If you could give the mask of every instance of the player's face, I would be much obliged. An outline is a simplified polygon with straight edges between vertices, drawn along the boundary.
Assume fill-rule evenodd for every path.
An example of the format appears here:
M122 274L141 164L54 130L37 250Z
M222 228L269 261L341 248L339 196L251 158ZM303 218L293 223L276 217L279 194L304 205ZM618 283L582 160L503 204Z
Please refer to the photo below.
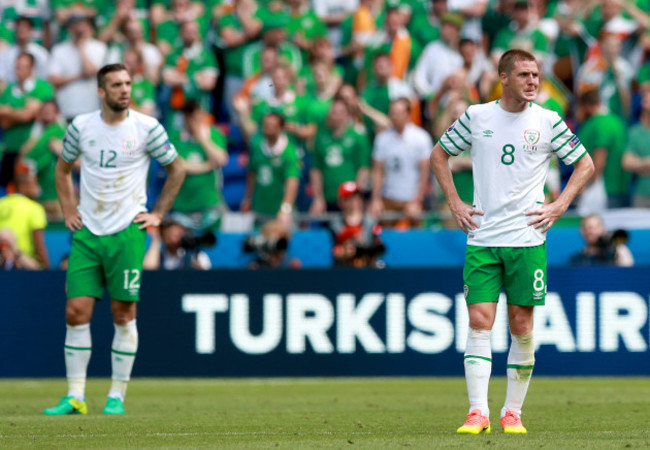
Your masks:
M505 88L509 90L513 98L521 102L531 102L536 99L539 89L540 77L538 65L535 61L516 61L511 73L503 78Z
M131 77L127 71L122 70L122 71L111 72L106 75L104 86L99 88L99 94L104 104L113 111L118 112L128 109L130 103L131 93Z

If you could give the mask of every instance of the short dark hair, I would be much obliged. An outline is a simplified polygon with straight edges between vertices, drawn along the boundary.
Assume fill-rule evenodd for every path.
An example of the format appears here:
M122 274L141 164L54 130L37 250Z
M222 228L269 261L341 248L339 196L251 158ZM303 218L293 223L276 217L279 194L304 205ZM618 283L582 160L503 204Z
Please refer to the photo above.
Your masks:
M186 115L190 115L201 109L200 105L197 101L193 100L190 100L186 101L181 109L182 113Z
M281 127L284 128L285 124L285 119L280 113L271 111L273 112L268 112L263 118L263 120L269 117L273 117L277 118Z
M586 106L596 106L600 105L601 101L600 94L598 89L591 89L581 94L579 98L579 104Z
M534 55L524 50L518 49L512 49L505 52L501 57L498 64L498 74L505 73L508 75L511 73L514 68L515 63L521 61L528 61L537 62L537 61Z
M17 25L22 22L29 24L31 28L32 27L33 29L34 24L32 18L31 18L27 16L21 15L22 16L18 16L15 20L15 25Z
M476 45L476 41L475 41L472 39L466 38L462 38L459 42L459 47L461 47L465 45L470 44Z
M127 67L121 63L116 63L112 64L109 64L102 67L97 73L97 83L99 87L105 88L105 83L106 75L109 73L121 71L128 71Z
M23 57L28 58L30 62L32 67L34 67L35 63L35 56L30 53L26 52L22 52L17 56L16 60Z

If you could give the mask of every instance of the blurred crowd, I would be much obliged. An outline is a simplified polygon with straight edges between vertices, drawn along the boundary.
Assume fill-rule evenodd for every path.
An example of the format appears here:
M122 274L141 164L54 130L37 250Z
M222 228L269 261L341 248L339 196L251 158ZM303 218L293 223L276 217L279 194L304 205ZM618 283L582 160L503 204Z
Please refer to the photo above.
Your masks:
M123 62L133 74L132 108L160 119L187 166L188 176L174 205L165 233L172 237L175 224L200 236L218 231L226 212L253 213L257 224L273 220L286 234L294 227L329 226L333 236L335 258L340 265L373 265L381 249L380 227L424 227L436 221L449 226L447 205L427 165L433 144L470 105L500 98L497 60L507 49L520 48L534 53L544 74L537 103L562 115L593 156L597 172L574 206L582 217L600 213L609 208L650 206L650 0L207 0L10 0L0 2L0 235L11 265L49 267L41 233L48 222L62 221L53 175L67 123L77 115L99 108L95 73L106 63ZM451 160L453 176L462 199L471 204L473 195L471 159L466 155ZM548 200L555 199L572 170L554 161L547 183ZM154 163L150 172L150 202L156 201L165 172ZM10 201L29 211L30 221L10 217ZM168 254L164 265L179 265L184 256ZM210 262L199 256L186 263L203 268Z

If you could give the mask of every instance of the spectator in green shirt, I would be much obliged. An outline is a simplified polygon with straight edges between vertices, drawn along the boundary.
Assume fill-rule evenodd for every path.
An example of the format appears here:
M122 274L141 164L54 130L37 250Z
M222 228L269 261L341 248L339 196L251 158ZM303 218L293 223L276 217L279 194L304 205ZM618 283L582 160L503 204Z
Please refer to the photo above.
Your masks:
M314 40L317 38L327 37L327 27L310 7L308 0L286 0L289 18L286 31L288 40L300 48L303 60L307 59Z
M0 170L0 186L5 187L13 177L14 166L20 149L28 139L35 119L41 107L43 101L53 98L54 94L54 87L45 80L33 77L33 71L35 60L31 54L21 53L16 60L16 81L8 84L0 97L0 126L3 130L3 152Z
M309 212L313 214L321 214L327 211L339 211L339 206L337 202L337 190L342 183L348 181L356 181L360 186L365 186L367 182L370 164L370 147L366 138L355 131L350 123L347 105L342 99L335 99L331 105L326 123L320 127L315 139L313 165L310 171L310 180L314 196Z
M300 49L295 45L287 40L287 35L286 28L289 23L289 15L285 12L267 13L262 16L263 24L262 39L247 46L243 54L243 74L245 78L251 76L260 71L261 65L261 55L263 48L269 46L277 48L278 52L279 61L283 63L288 64L292 67L294 75L299 72L303 64Z
M627 146L627 124L619 117L609 112L602 104L597 90L593 90L580 95L580 111L584 120L579 130L581 142L588 150L594 162L595 171L586 189L588 189L602 177L607 198L607 208L616 208L628 206L631 175L622 168L622 158Z
M299 181L301 174L301 164L296 148L284 131L284 117L277 112L269 112L262 118L262 131L253 138L249 146L249 161L245 193L240 206L242 212L252 211L261 216L269 218L275 216L286 225L292 224L292 214L299 187Z
M188 21L196 21L200 26L200 33L203 37L207 32L210 14L203 14L204 7L203 2L191 2L188 0L170 0L165 2L154 1L151 8L152 26L155 30L156 43L164 57L166 57L180 48L183 44L181 33L182 24Z
M221 192L222 184L221 168L227 164L228 158L225 135L217 128L208 124L207 115L196 101L188 101L182 109L184 124L181 128L171 128L169 132L170 139L184 161L187 175L172 207L172 215L175 220L193 231L202 232L213 230L218 226L224 203Z
M520 48L529 51L534 54L538 61L543 61L547 58L549 50L547 38L536 26L531 19L531 9L528 0L515 0L513 8L511 25L500 30L497 34L492 44L491 55L495 66L497 66L499 59L504 52L512 48Z
M640 122L632 127L629 132L629 136L628 145L622 160L622 167L627 171L633 173L636 177L632 199L632 206L639 208L650 208L650 91L646 88L642 95Z
M253 106L244 97L237 97L235 104L239 114L244 134L249 140L258 132L258 124L262 123L262 118L271 112L279 113L285 121L283 129L288 132L293 143L302 145L303 141L312 137L316 130L316 125L310 122L310 109L309 100L305 97L299 97L291 85L292 75L292 70L290 66L280 62L272 73L272 78L274 90L274 95L270 99L261 101Z
M220 45L224 51L225 76L224 81L224 101L231 121L237 121L237 111L233 105L233 99L244 83L243 56L246 49L258 36L262 28L262 11L254 0L234 0L234 10L221 18L218 32L220 40Z
M40 189L40 194L36 199L45 209L46 215L49 222L60 222L64 220L55 185L55 170L58 157L61 153L63 144L62 140L65 134L66 126L65 121L61 116L55 100L46 100L40 108L38 120L34 126L29 139L21 149L21 153L35 171Z
M218 71L215 55L205 47L199 33L198 23L194 21L186 21L181 26L181 35L183 46L168 56L162 74L163 83L171 89L170 107L178 111L183 108L186 101L191 100L197 101L205 111L212 112L212 92L216 86ZM178 120L178 116L171 113L171 120ZM168 124L173 124L168 118Z
M156 86L148 79L143 75L146 71L145 65L141 54L134 49L128 47L123 54L123 62L131 74L132 80L131 108L144 114L154 116L156 113Z

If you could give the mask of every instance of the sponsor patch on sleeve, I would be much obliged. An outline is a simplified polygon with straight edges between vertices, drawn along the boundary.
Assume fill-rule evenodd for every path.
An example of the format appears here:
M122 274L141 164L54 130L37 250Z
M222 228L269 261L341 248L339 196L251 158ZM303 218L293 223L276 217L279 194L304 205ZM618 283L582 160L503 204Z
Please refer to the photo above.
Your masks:
M569 146L570 148L574 148L581 143L577 135L574 135L572 139L569 142Z

